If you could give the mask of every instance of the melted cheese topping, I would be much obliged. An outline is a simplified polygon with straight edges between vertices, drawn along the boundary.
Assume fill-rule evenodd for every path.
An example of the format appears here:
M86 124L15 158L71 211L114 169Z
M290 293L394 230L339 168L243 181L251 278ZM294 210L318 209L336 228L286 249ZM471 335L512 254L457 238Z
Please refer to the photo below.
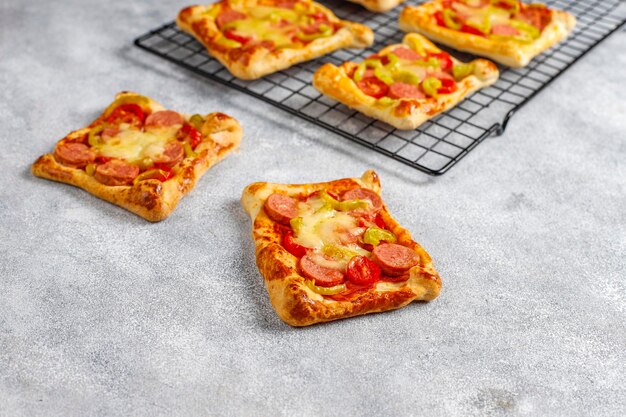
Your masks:
M320 252L324 246L330 245L362 255L369 255L368 251L362 248L355 243L347 243L364 233L365 229L358 226L357 219L347 213L335 210L325 205L320 198L313 198L305 202L298 202L298 216L302 218L302 223L295 236L296 243ZM325 260L320 256L315 263L332 268L345 268L349 259Z
M99 154L108 157L124 159L131 163L139 162L147 158L154 159L163 154L166 144L174 139L177 132L181 126L177 125L170 127L155 129L148 131L143 131L124 129L117 133L114 137L108 138L102 143L94 146L97 150Z

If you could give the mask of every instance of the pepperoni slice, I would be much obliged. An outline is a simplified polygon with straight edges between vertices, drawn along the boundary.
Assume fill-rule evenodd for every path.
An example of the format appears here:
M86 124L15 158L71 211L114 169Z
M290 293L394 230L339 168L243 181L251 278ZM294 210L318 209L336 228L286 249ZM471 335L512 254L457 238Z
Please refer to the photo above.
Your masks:
M75 142L66 142L55 147L54 154L55 159L63 165L79 168L84 167L95 160L95 154L86 144Z
M506 24L498 24L492 26L492 34L506 36L516 36L520 34L518 30L511 26Z
M185 154L184 147L180 142L176 141L171 141L166 144L163 154L157 158L153 158L154 163L163 164L171 168L177 164L184 158Z
M396 82L390 86L388 96L394 99L408 98L417 99L422 99L426 98L425 93L421 90L420 86L401 82Z
M330 287L338 285L344 282L344 273L338 270L326 267L316 264L312 255L307 254L300 259L300 268L304 276L314 280L316 286Z
M221 29L224 25L233 21L245 19L247 16L246 14L230 9L228 9L221 13L217 16L216 21L217 26Z
M342 197L342 201L351 200L369 200L372 204L373 208L370 211L376 212L380 211L383 206L382 200L378 194L371 190L363 188L355 188L344 193Z
M148 116L145 121L145 128L156 128L167 127L175 125L181 125L185 123L184 118L178 113L174 111L168 110L164 110L153 113Z
M105 163L97 166L95 171L94 176L100 183L110 186L118 186L130 184L139 173L140 169L136 166L122 160L117 159L113 159Z
M296 200L288 196L275 193L269 196L264 205L265 211L270 218L275 221L282 224L288 225L291 219L297 216Z
M398 47L393 50L392 53L399 57L399 58L407 60L420 60L424 57L417 52L412 49L405 47Z
M373 261L380 266L384 274L391 276L398 276L404 273L419 262L419 256L412 250L408 247L392 243L383 243L374 248L372 255Z

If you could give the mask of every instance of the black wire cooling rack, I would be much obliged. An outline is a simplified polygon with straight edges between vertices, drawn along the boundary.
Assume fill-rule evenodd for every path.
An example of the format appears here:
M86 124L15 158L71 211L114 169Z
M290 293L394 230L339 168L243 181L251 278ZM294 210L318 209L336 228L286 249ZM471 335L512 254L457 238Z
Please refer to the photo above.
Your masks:
M327 61L337 65L347 60L358 62L388 44L400 42L403 36L397 23L401 6L385 14L375 14L344 0L321 0L341 18L364 23L375 32L376 40L372 47L362 50L340 50L313 61L305 62L255 81L244 81L234 78L219 62L208 55L202 45L176 27L175 23L166 24L136 39L135 45L203 76L253 96L412 167L432 175L442 175L489 136L502 134L513 114L570 66L626 22L624 3L619 0L546 0L551 7L567 10L577 16L577 27L567 40L537 57L527 67L520 69L501 68L501 76L497 83L468 97L456 107L434 118L412 131L397 130L382 122L371 119L331 99L324 97L311 86L313 72ZM471 59L470 55L450 51L463 60ZM409 0L404 4L416 4L424 1Z

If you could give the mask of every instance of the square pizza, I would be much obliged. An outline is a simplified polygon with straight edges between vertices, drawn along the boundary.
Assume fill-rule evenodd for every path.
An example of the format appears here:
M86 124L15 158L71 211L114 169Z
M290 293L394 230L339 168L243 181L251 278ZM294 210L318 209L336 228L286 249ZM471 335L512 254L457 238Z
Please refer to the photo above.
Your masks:
M280 318L291 326L304 326L354 316L400 308L414 301L431 301L440 294L441 280L428 254L391 215L380 195L381 189L378 175L370 169L360 178L347 178L324 183L298 184L253 183L244 189L241 201L252 221L257 265L264 279L271 303Z
M185 115L165 108L151 98L130 92L121 92L96 120L87 127L71 132L57 143L53 152L41 156L32 166L33 175L40 177L77 186L102 199L124 208L150 221L159 221L165 218L174 210L180 199L192 189L205 171L238 147L242 136L242 129L235 119L222 113Z
M455 49L490 58L499 63L512 67L524 67L537 55L566 38L576 25L576 20L574 16L564 11L552 9L540 3L526 4L516 0L435 0L418 6L407 6L401 13L399 20L400 28L407 32L419 32L437 42Z
M251 80L288 68L295 64L313 59L341 48L363 48L372 44L374 38L373 31L364 25L338 19L333 12L320 4L309 0L223 0L206 6L191 6L182 10L177 17L177 24L184 31L189 33L205 46L210 54L218 60L237 78Z
M402 44L389 45L360 63L345 62L338 67L330 63L325 64L316 71L313 77L313 86L322 93L366 115L383 121L399 129L408 130L414 129L432 117L455 106L469 94L496 82L500 74L495 64L483 59L477 59L467 63L463 63L440 49L422 35L416 34L409 34L404 37Z

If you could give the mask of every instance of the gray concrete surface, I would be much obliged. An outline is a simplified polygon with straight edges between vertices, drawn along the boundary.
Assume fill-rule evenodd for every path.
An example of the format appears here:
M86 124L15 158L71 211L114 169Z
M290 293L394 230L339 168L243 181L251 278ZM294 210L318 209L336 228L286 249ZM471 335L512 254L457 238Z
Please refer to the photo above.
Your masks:
M213 416L341 416L478 415L621 416L626 412L626 267L626 99L626 33L616 33L516 115L504 137L487 140L444 177L428 177L283 113L270 106L190 74L131 46L133 37L170 19L182 5L178 2L14 1L0 1L0 162L0 416L208 415ZM367 168L377 169L383 181L383 195L398 219L432 255L445 283L440 298L430 304L413 304L401 310L301 329L286 327L273 312L254 261L249 222L238 202L240 190L251 181L306 182L360 175ZM137 90L181 111L222 110L238 118L246 129L241 151L211 170L168 220L154 225L72 187L32 177L28 166L70 130L81 126L98 114L118 90Z

